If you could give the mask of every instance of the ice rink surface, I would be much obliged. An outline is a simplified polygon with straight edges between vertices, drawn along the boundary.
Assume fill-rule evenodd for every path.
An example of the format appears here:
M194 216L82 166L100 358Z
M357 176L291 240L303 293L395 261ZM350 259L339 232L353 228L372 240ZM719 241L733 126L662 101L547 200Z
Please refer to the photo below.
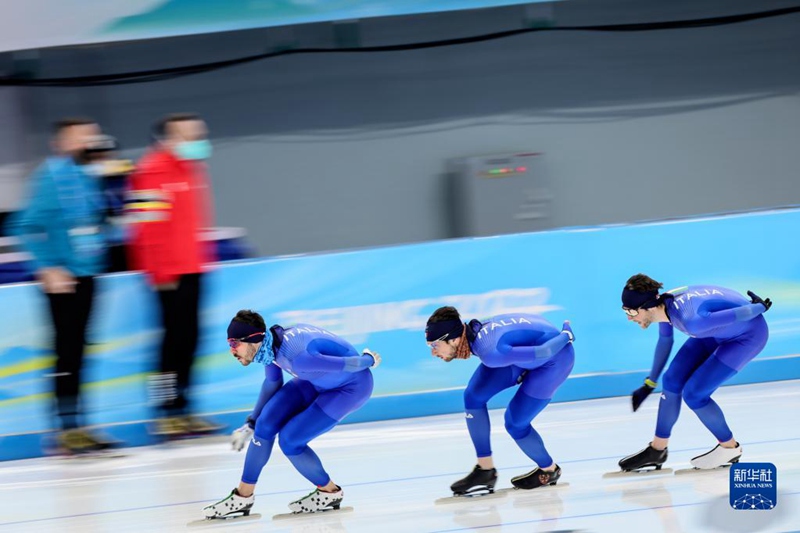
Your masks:
M202 507L224 497L238 482L245 453L232 452L226 439L214 438L124 450L127 456L111 459L68 459L48 458L0 463L0 531L153 532L177 531L391 533L482 531L535 532L577 531L598 532L800 532L800 381L787 381L722 388L715 395L744 451L742 462L772 462L778 469L778 504L773 511L734 511L728 504L729 472L725 470L678 475L671 473L608 479L602 474L617 470L617 460L646 446L654 429L658 396L653 394L636 414L631 412L629 397L552 404L533 422L563 472L561 482L567 486L509 493L489 499L469 499L445 505L433 503L439 498L449 496L449 484L471 470L475 458L463 419L460 414L340 426L312 443L335 482L344 487L346 504L355 511L273 520L273 515L288 512L286 504L314 489L289 465L277 445L257 487L254 512L263 515L258 521L210 523L192 527L186 524L202 517ZM690 459L717 444L685 404L670 443L667 468L688 469ZM502 410L491 411L494 458L500 474L498 488L510 486L510 478L534 467L504 431Z

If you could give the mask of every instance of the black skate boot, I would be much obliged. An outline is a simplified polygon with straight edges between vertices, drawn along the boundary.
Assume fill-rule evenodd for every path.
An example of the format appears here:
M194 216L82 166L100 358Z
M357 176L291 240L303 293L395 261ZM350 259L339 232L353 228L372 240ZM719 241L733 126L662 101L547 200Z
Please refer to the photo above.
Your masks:
M537 467L533 470L525 474L512 478L511 481L513 486L519 489L528 490L537 488L543 486L556 485L561 476L561 468L557 464L555 470L552 472L545 471Z
M483 469L476 465L473 470L465 477L453 483L450 487L455 496L462 496L471 495L479 493L484 494L490 494L494 492L494 487L497 480L497 472L495 468L489 469Z
M655 467L655 470L661 470L662 466L666 461L668 456L668 452L666 448L663 450L655 450L650 443L646 448L632 455L625 457L619 461L619 465L622 470L627 472L639 470L650 466Z

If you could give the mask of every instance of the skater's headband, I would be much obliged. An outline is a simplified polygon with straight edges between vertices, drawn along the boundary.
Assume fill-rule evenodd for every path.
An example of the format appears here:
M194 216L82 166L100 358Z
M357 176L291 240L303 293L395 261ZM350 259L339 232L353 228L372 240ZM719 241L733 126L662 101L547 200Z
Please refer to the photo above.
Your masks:
M227 329L227 335L229 340L237 340L241 342L254 343L258 343L264 341L265 331L257 327L235 319L232 319Z
M622 304L624 309L629 309L633 310L638 309L646 309L654 307L661 303L657 290L647 291L636 291L625 288L622 293Z
M464 330L464 324L459 320L444 320L446 321L432 322L428 322L425 330L427 342L442 341L461 337Z

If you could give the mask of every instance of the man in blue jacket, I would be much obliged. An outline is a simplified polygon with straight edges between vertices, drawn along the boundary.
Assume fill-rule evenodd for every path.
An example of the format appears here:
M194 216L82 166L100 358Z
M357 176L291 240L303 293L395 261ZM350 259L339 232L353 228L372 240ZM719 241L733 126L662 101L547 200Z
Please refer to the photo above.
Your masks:
M80 386L86 331L94 294L94 277L105 268L106 246L102 227L105 205L98 183L84 168L90 159L93 141L100 136L100 128L92 119L63 119L55 124L53 144L54 155L46 159L33 174L28 185L26 206L9 219L9 233L20 239L23 247L30 255L35 274L48 300L55 332L56 367L54 371L56 408L61 430L56 440L60 449L69 453L80 453L106 448L109 443L82 428L84 422L81 417Z

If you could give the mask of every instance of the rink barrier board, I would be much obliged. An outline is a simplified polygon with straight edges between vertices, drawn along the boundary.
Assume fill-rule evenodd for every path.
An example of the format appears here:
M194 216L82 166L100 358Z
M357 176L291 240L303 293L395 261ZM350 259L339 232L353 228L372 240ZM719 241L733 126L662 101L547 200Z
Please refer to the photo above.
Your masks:
M269 322L287 325L303 322L324 327L352 342L358 350L368 346L382 354L383 364L375 370L374 398L345 421L357 422L461 412L463 389L478 363L477 358L446 363L432 357L424 342L424 323L431 312L441 305L456 305L466 319L519 311L540 314L558 326L569 318L576 335L576 360L571 377L556 394L554 402L627 395L641 384L650 366L657 335L656 327L645 331L628 322L620 309L620 287L632 273L646 272L670 287L711 283L744 291L749 289L776 302L766 316L771 332L766 348L731 384L800 378L800 360L794 356L800 343L800 249L787 245L783 236L800 226L800 209L636 225L571 229L483 238L461 239L352 251L234 262L218 265L204 280L201 332L192 390L196 412L237 428L255 400L263 374L257 365L244 369L226 352L225 331L231 316L240 308L256 308ZM159 339L158 307L141 274L101 276L84 373L87 424L100 427L128 445L151 443L144 423L155 415L147 401L147 374L153 370ZM0 460L41 455L41 436L52 432L50 367L53 359L46 342L51 331L45 301L35 284L0 286L0 436ZM490 406L503 407L509 393L499 395ZM686 337L676 333L674 353Z
M372 397L362 408L344 419L343 424L359 423L403 418L416 417L432 416L456 413L463 410L463 389L396 396ZM569 378L555 394L552 403L577 401L613 397L620 397L620 413L630 413L629 394L641 385L644 375L640 373L597 375ZM726 386L740 385L763 382L800 379L800 356L776 359L754 360L728 382ZM0 460L15 460L42 456L43 439L50 438L53 433L37 433L0 436ZM148 429L152 421L138 421L107 426L100 426L96 428L127 446L143 446L165 442L149 434ZM226 433L242 425L249 412L242 411L208 415L211 420L226 426ZM504 409L518 387L514 387L500 393L489 401L489 409ZM221 445L219 449L228 449L228 445ZM468 438L465 425L464 437Z

